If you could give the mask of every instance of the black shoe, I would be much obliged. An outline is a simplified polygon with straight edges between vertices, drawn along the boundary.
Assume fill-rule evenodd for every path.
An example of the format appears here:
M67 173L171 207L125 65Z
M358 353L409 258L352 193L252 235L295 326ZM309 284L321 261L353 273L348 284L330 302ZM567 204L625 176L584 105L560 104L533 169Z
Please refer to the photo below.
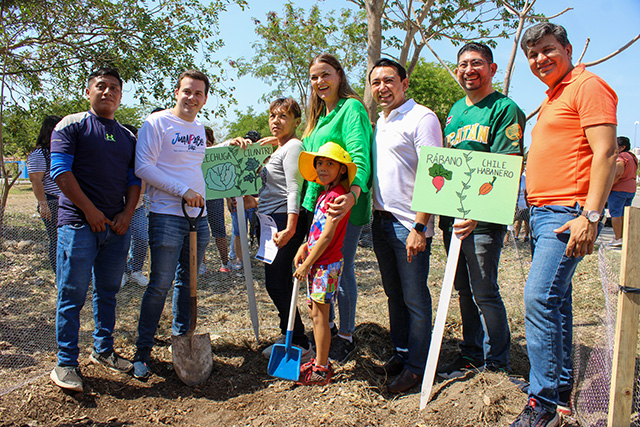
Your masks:
M393 376L397 375L401 373L404 367L405 362L398 354L394 354L385 364L381 365L374 365L372 369L376 373L380 375L384 375Z
M510 427L557 427L560 423L560 419L557 412L550 412L543 408L535 398L529 398L529 402Z
M343 338L337 335L331 339L331 345L329 353L329 360L339 363L343 362L352 354L355 349L355 345L354 341L350 341Z
M406 368L404 368L400 374L392 383L387 386L387 391L392 394L403 393L411 389L421 383L422 376L413 373Z
M143 380L148 379L152 374L149 366L150 360L151 348L141 348L136 351L133 360L133 376L138 379Z
M480 371L484 365L483 361L477 360L458 354L457 358L452 362L444 366L438 370L438 376L447 379L455 378L463 376L468 371Z

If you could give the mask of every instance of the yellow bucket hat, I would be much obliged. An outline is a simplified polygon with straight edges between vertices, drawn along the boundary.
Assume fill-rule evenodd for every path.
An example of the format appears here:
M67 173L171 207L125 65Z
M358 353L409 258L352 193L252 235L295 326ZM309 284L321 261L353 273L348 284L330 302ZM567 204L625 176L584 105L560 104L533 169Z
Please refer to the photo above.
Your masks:
M357 170L357 166L352 161L348 152L335 142L327 142L319 148L318 152L310 152L304 151L300 153L299 160L299 170L302 176L305 180L322 184L317 175L314 165L314 159L317 157L324 157L332 159L346 166L348 171L348 178L347 189L349 188L355 177Z

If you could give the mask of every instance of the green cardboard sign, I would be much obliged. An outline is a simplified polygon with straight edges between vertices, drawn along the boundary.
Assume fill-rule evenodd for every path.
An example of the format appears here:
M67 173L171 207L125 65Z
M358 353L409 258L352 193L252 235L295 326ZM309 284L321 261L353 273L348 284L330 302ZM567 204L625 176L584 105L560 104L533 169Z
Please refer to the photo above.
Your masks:
M426 146L421 148L412 203L412 210L453 217L508 225L513 223L515 208L517 200L523 158L519 156Z
M270 145L262 146L258 144L249 145L245 150L237 146L215 147L207 147L202 169L206 186L206 200L240 196L248 194L257 194L262 185L260 174L266 159L273 153L273 149Z

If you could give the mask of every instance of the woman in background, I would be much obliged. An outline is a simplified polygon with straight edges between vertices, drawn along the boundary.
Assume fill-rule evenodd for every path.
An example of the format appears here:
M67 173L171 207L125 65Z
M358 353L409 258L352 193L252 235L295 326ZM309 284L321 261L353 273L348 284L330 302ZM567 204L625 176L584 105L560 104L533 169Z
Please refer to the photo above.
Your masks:
M27 161L27 169L32 188L38 204L37 209L45 226L49 241L48 257L51 269L55 272L56 268L57 229L58 211L58 199L61 193L59 188L50 175L50 166L51 162L50 145L52 130L63 117L55 115L50 115L45 118L41 127L39 135L36 142L36 148L29 155Z

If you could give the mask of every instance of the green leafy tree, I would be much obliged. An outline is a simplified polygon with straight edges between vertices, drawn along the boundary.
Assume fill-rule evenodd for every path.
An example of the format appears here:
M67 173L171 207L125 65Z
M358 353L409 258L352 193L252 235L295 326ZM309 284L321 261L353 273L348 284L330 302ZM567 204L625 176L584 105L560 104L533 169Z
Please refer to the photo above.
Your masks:
M262 80L274 88L271 92L264 94L260 100L268 102L274 97L293 93L304 110L309 94L308 66L311 59L319 53L327 52L336 56L341 62L347 74L360 77L364 72L366 45L366 25L363 13L344 9L338 13L330 11L323 15L317 5L312 6L308 13L302 8L296 8L292 2L284 4L284 9L281 15L273 11L269 12L265 23L254 17L255 31L259 38L253 45L255 55L251 60L239 59L234 63L240 76L249 74Z
M248 107L245 113L236 109L236 118L234 121L225 123L226 131L226 136L224 140L245 135L249 130L255 130L259 132L262 137L271 136L271 134L268 123L268 119L269 115L268 111L261 113L256 113L252 107Z
M407 98L413 98L418 103L426 106L435 112L439 120L442 127L444 128L447 115L450 109L455 102L465 96L465 92L462 89L450 76L447 70L441 64L434 62L428 62L421 58L417 63L410 78L410 82L409 87L406 93ZM453 63L448 65L454 67Z
M197 0L162 0L148 2L144 0L0 0L0 130L0 170L2 177L0 188L0 228L2 224L8 192L15 181L9 178L4 165L5 148L3 140L4 108L17 108L22 98L51 93L79 93L86 84L86 77L92 69L105 65L116 67L124 79L135 84L137 98L145 104L150 100L169 100L172 96L172 87L178 74L188 68L197 68L208 74L212 81L214 94L228 100L230 88L221 83L223 78L218 70L220 65L212 56L222 43L218 36L218 14L230 4L237 3L243 8L247 0L212 0L205 3ZM203 52L202 62L197 63L195 54L198 50ZM224 115L224 107L216 112Z

